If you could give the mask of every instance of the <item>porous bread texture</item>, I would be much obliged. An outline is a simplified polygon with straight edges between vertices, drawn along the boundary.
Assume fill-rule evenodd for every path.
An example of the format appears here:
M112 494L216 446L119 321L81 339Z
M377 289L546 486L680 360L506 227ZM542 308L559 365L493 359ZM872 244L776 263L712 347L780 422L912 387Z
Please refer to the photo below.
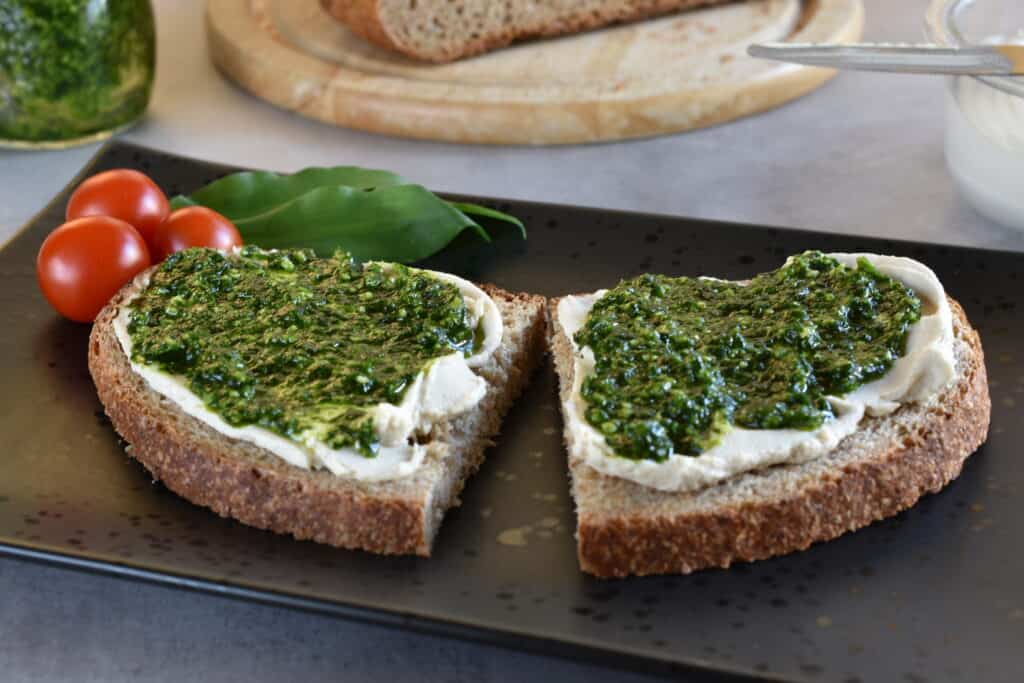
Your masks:
M582 570L600 577L678 573L713 567L727 567L735 561L751 561L802 550L819 541L829 540L911 507L925 493L936 492L958 476L965 461L987 438L991 407L983 352L977 332L971 327L959 303L949 299L953 315L956 378L950 386L924 403L905 404L889 416L864 418L857 432L847 437L829 454L804 464L783 464L738 475L720 483L694 492L664 492L603 474L585 464L569 430L565 430L572 490L577 512L577 552ZM557 318L557 299L549 303L551 337L549 341L559 379L561 402L567 400L573 385L574 364L571 343Z
M143 273L114 297L96 319L90 338L88 363L100 400L115 429L128 443L128 453L143 464L156 480L190 501L248 525L340 547L361 549L382 554L412 554L428 556L445 512L460 502L458 497L468 477L479 468L506 412L521 392L545 353L546 323L544 298L510 293L488 285L481 287L495 300L504 322L504 338L489 363L475 370L487 381L487 393L476 407L427 434L428 453L421 467L409 476L391 481L365 482L337 476L325 470L305 470L288 464L259 446L227 437L182 411L176 404L153 390L133 369L114 333L113 322L121 306L139 291L147 273Z
M722 3L728 0L320 0L323 7L357 34L385 48L419 60L442 63L490 51L521 40L569 34L617 23L638 20L702 6Z

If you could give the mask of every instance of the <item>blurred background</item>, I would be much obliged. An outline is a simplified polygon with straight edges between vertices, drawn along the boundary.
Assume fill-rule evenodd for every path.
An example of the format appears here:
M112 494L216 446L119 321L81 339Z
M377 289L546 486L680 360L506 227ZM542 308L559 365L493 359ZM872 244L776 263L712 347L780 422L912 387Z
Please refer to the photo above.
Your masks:
M1021 234L980 217L957 195L943 159L944 108L948 91L943 77L845 72L805 97L768 112L705 130L630 142L547 148L468 146L405 140L332 127L271 106L241 90L218 73L207 56L202 0L155 0L158 54L155 84L149 111L142 123L121 135L122 139L214 161L285 171L316 165L352 164L388 169L437 190L817 229L1011 249L1024 245ZM59 152L0 152L0 240L8 237L61 188L99 147L95 144ZM865 41L923 41L926 0L866 0Z

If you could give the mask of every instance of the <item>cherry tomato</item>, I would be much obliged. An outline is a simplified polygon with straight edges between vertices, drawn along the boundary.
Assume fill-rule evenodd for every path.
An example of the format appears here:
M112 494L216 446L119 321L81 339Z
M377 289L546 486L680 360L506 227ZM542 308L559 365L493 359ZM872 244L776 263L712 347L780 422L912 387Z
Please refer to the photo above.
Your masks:
M126 169L118 169L100 173L89 178L79 185L71 196L66 209L66 221L88 216L110 216L126 222L133 226L146 241L152 247L154 235L169 213L169 204L165 195L149 177L137 171Z
M78 322L91 322L116 292L140 272L150 266L150 257L147 245L136 229L122 220L104 216L95 216L73 220L58 227L43 242L37 257L37 278L44 296L61 315Z
M159 262L171 254L192 247L207 247L223 250L243 245L242 239L236 227L224 216L206 207L194 206L180 209L173 212L157 232L154 245L154 256Z

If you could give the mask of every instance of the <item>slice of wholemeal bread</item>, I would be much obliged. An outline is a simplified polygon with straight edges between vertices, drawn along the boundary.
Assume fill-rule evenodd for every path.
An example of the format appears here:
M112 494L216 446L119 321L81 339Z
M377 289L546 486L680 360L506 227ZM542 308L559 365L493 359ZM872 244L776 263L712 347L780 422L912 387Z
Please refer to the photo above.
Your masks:
M330 14L350 27L353 32L385 48L424 61L443 63L493 50L524 39L564 35L621 22L643 19L681 10L722 3L729 0L549 0L543 3L532 0L511 0L500 2L488 0L320 0Z
M113 323L122 303L138 291L145 273L118 293L96 319L90 338L89 366L100 399L115 428L129 444L128 452L171 490L197 504L256 527L345 548L357 548L377 553L429 555L445 511L455 505L466 480L479 468L507 410L521 392L545 353L546 321L544 297L509 293L491 286L481 287L496 301L504 323L504 336L490 363L476 370L487 382L487 393L476 407L430 433L427 458L412 475L391 481L367 482L338 477L325 470L305 470L288 464L260 447L225 436L191 416L153 389L133 370L115 335Z
M965 459L985 441L991 410L983 352L977 332L971 327L960 305L950 298L955 338L956 379L954 383L925 403L905 404L887 417L864 417L857 432L844 439L829 454L805 464L785 464L737 475L721 483L691 492L664 492L600 473L582 461L566 429L573 497L577 508L578 557L582 570L601 577L691 572L707 567L727 567L734 561L752 561L808 548L813 543L834 538L909 508L925 493L938 491L959 475ZM550 345L560 383L560 398L564 402L572 390L574 366L572 346L557 318L557 299L549 304L551 338Z

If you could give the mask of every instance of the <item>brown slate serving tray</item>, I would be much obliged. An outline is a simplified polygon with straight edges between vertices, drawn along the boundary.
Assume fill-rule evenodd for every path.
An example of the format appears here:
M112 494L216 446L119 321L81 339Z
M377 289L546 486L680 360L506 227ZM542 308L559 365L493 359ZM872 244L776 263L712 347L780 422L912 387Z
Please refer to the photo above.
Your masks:
M697 680L727 678L799 681L1024 681L1024 566L1023 461L1024 350L1024 255L521 202L491 202L523 218L532 232L526 244L503 232L492 246L462 238L429 265L509 288L555 295L593 289L643 271L742 278L779 265L786 254L806 249L863 250L909 255L932 265L982 333L992 385L993 419L990 441L968 462L960 479L903 515L792 556L687 576L600 581L577 572L572 519L552 368L544 368L507 420L501 439L440 532L433 559L385 558L290 540L222 519L153 484L142 467L127 457L99 405L85 364L88 327L63 321L51 312L35 286L34 259L40 242L62 219L66 190L0 252L0 330L0 553L253 600L656 672L687 672ZM191 190L233 169L115 142L100 152L83 175L114 167L136 167L148 173L170 193Z

